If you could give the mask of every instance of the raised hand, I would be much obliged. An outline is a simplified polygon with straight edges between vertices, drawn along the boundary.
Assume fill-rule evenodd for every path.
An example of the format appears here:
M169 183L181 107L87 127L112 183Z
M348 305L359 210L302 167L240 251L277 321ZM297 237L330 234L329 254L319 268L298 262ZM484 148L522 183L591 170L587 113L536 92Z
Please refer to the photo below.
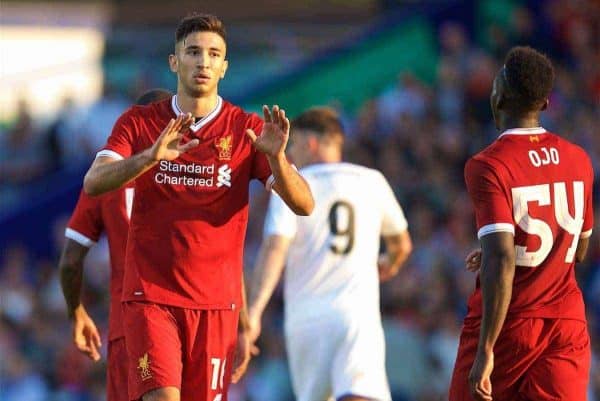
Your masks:
M73 341L78 349L94 361L98 361L100 359L100 355L99 351L101 346L100 336L97 328L95 324L82 305L74 312L73 331L72 333Z
M194 139L184 144L182 142L183 134L189 127L193 120L191 113L181 114L176 119L171 119L151 148L151 154L153 159L157 161L162 160L173 160L177 158L182 154L199 145L199 139Z
M267 105L263 105L264 123L262 131L259 137L252 129L247 129L246 133L257 150L269 156L274 157L283 156L289 137L290 124L289 120L285 115L285 111L275 104L272 109L272 114Z

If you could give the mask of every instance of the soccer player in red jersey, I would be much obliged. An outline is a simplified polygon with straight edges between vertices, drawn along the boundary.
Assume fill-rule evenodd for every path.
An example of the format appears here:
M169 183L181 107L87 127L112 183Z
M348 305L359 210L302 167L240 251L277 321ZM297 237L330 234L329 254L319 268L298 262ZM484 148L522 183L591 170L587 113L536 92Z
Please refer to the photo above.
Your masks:
M127 386L128 381L127 358L121 313L121 295L128 227L133 199L133 188L128 186L102 196L93 198L82 192L65 231L65 239L59 264L62 289L67 305L68 317L73 320L73 341L78 349L95 361L100 359L99 349L101 345L100 335L94 321L88 314L80 299L83 268L83 263L90 247L97 242L102 232L106 233L109 245L111 269L110 288L110 297L107 376L107 401L128 401ZM155 89L144 93L135 103L139 105L145 105L173 96L168 90Z
M540 127L539 115L547 106L554 79L553 67L547 57L528 47L515 47L508 53L504 65L495 78L491 98L491 106L496 126L502 133L491 145L470 159L465 166L466 185L474 206L479 237L482 249L481 266L476 288L469 301L450 390L450 401L483 400L512 401L585 401L590 363L590 344L582 295L575 280L574 265L584 259L593 225L592 195L593 173L590 159L583 149Z
M171 401L185 400L226 401L230 379L235 381L243 374L250 357L247 316L242 295L242 254L248 214L249 181L254 178L263 182L267 189L273 188L297 214L309 215L315 205L307 183L286 160L284 151L289 137L289 120L278 106L263 109L265 121L222 99L218 94L218 84L227 71L225 31L222 21L211 15L195 14L181 20L175 35L175 53L169 56L170 68L178 77L177 93L173 98L144 108L134 107L125 112L116 123L106 146L98 155L85 177L84 188L87 193L96 195L113 190L135 179L135 194L127 246L123 292L123 318L129 365L129 395L131 399Z

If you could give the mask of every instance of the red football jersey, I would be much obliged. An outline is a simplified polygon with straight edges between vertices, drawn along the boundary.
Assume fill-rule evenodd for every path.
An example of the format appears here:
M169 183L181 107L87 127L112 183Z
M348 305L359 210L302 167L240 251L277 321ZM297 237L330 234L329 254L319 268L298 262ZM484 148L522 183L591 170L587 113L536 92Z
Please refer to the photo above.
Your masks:
M132 207L134 188L123 188L98 197L90 197L82 191L76 206L66 228L65 237L75 241L84 246L91 247L97 242L103 232L107 235L109 246L111 268L110 283L109 339L110 340L123 336L121 312L121 298L125 259L125 255L129 222Z
M516 270L511 301L508 313L509 317L566 318L585 320L584 304L581 292L575 280L575 253L579 238L585 238L591 235L593 224L592 189L593 171L590 159L583 149L541 128L513 129L506 131L491 145L470 159L465 166L465 177L468 190L474 205L479 238L490 233L502 231L514 233L516 253ZM480 317L482 313L482 300L480 286L477 279L477 286L469 301L468 317Z
M265 156L255 150L245 133L246 128L251 128L258 134L262 129L262 119L222 100L219 96L216 108L204 118L193 124L185 136L186 140L199 139L200 145L173 161L161 161L135 180L135 195L127 248L123 301L143 300L187 308L210 309L234 308L241 303L241 286L243 247L248 215L249 181L254 178L260 179L268 188L272 183L270 167ZM172 99L145 106L133 106L118 119L105 148L97 155L118 158L126 158L152 146L170 119L181 113L175 95Z

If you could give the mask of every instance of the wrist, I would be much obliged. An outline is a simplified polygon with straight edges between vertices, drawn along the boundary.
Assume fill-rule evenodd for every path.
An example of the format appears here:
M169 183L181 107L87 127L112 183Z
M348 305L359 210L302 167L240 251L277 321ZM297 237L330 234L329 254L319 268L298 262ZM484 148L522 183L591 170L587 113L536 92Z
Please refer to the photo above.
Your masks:
M158 158L158 154L154 151L154 147L153 146L141 152L141 156L144 163L144 164L149 165L157 163L161 160Z
M284 152L283 151L275 155L266 155L267 158L270 163L274 163L280 165L287 161L287 159Z
M73 320L77 320L84 316L86 313L84 306L81 304L79 304L73 308L69 308L68 313L68 315L69 319Z
M248 314L244 311L240 313L240 314L238 322L238 332L242 333L245 332L249 331L250 327Z
M481 356L489 357L493 355L493 345L489 345L483 344L478 347L477 352L478 355Z
M263 309L259 306L257 305L253 305L248 308L247 311L248 320L250 321L259 319L262 314Z
M249 332L250 328L249 323L247 320L240 319L238 325L238 333L245 333Z

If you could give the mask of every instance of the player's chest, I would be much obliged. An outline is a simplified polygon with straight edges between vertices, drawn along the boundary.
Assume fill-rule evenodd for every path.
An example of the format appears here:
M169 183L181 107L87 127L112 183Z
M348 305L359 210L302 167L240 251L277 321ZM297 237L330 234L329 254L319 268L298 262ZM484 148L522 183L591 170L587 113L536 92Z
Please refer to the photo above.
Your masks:
M196 138L199 142L198 146L190 150L174 160L161 160L144 179L147 185L156 186L166 191L217 192L229 191L234 187L247 185L249 180L252 154L252 147L241 129L225 124L221 124L195 131L190 130L184 135L183 143ZM151 146L161 133L154 131L150 136L148 134L146 147Z

